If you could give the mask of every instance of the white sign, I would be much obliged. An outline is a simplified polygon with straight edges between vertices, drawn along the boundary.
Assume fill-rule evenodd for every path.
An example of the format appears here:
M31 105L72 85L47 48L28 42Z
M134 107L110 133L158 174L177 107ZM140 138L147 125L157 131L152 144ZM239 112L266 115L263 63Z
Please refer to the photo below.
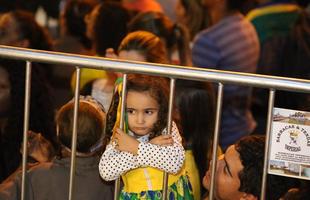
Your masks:
M274 108L273 113L273 117L271 133L269 161L269 174L275 174L285 176L294 177L302 179L306 179L310 180L310 112L307 112L292 110L278 108Z

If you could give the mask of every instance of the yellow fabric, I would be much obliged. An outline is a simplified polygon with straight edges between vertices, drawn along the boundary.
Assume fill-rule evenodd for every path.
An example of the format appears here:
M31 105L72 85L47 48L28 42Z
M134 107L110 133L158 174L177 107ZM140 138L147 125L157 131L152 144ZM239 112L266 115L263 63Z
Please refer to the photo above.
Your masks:
M150 190L154 191L158 190L162 190L163 184L163 171L155 168L150 167L146 167L142 168L143 167L135 169L134 169L126 173L122 176L122 178L124 185L124 192L131 193L139 193L143 191L147 191ZM179 178L183 175L185 175L184 164L183 167L178 174L174 175L173 174L169 174L168 181L168 186L170 186L176 182L177 182ZM148 176L150 181L151 187L151 189L148 183L146 176L147 177ZM147 172L147 176L146 175Z
M192 150L186 150L185 153L185 159L184 166L186 173L189 178L190 184L191 182L194 198L196 200L200 200L201 198L201 193L200 188L201 190L201 183L202 185L199 175L199 171L196 164ZM219 145L218 147L218 156L222 155L223 153ZM211 158L212 157L211 152L210 153L209 157Z
M281 4L279 5L272 5L256 9L250 11L246 17L249 21L252 21L253 19L262 15L265 15L273 13L278 13L286 11L287 12L292 12L297 10L300 8L296 5L292 4Z
M107 72L103 70L99 70L83 68L82 70L81 68L80 88L82 88L86 85L85 84L93 80L100 78L106 78L108 77ZM71 81L71 86L73 92L75 90L76 82L76 71L72 74Z
M121 110L122 94L122 88L123 84L122 83L118 83L120 84L116 85L117 91L119 95L119 102L117 108L117 112L115 124L113 130L113 134L114 132L120 125ZM123 130L126 130L125 126Z
M201 198L201 193L200 189L201 183L199 176L199 172L197 166L195 162L194 157L192 150L186 150L185 153L185 162L184 164L186 173L192 186L194 197L195 200L200 200Z

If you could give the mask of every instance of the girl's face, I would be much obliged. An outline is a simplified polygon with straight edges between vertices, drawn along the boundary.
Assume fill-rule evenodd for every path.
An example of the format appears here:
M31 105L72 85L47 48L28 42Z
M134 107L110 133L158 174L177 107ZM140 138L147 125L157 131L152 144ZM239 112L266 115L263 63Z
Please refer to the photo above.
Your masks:
M119 52L119 59L129 60L134 61L146 62L146 58L142 54L135 50L131 50L127 51L128 50L123 50Z
M154 128L155 123L158 121L159 105L157 101L151 96L149 92L146 92L128 91L127 98L127 110L129 129L137 135L140 136L146 135L152 132Z

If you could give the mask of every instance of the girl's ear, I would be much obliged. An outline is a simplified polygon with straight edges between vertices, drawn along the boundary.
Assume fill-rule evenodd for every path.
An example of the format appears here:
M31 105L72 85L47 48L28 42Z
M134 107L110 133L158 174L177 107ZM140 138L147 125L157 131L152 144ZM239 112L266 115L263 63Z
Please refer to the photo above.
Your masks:
M253 195L254 194L244 193L241 198L240 200L258 200L258 198Z

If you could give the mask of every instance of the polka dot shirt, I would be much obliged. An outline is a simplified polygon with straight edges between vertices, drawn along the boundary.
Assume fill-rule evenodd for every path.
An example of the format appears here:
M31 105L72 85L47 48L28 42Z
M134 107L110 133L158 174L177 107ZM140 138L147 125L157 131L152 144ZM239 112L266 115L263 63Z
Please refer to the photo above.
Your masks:
M149 135L144 136L136 139L140 142L138 148L138 152L136 156L128 152L120 151L115 148L116 144L114 142L110 142L107 146L105 151L102 156L100 160L99 167L99 171L102 178L107 181L115 180L128 171L134 169L141 167L152 167L168 172L166 173L177 174L182 167L185 157L185 153L184 149L182 145L182 139L176 125L173 121L172 126L171 134L174 142L172 146L162 146L149 143ZM164 129L163 134L167 133L167 129Z

